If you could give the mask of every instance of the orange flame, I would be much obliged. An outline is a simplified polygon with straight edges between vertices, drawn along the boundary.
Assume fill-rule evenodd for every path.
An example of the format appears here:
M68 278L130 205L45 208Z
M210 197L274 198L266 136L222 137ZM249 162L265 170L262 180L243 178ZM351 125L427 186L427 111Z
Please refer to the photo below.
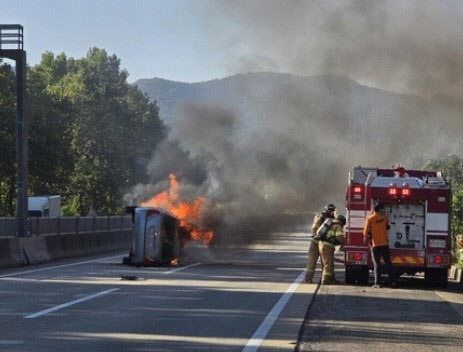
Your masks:
M191 239L199 241L205 245L209 245L215 234L211 231L203 230L189 222L198 220L201 211L205 203L205 199L201 197L197 198L190 203L178 201L178 182L174 174L169 174L169 181L170 185L169 190L164 191L156 195L149 200L141 203L141 206L146 207L157 207L162 208L174 215L180 220L180 226L184 228L188 233Z

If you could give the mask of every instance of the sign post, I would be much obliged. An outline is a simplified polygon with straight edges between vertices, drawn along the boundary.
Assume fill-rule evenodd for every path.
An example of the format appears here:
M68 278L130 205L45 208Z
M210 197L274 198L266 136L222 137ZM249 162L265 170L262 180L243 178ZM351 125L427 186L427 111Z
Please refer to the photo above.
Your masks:
M16 61L16 90L17 98L16 111L17 159L17 199L16 210L18 237L24 237L28 235L28 206L27 199L28 189L27 184L28 164L27 155L28 157L27 138L27 121L25 112L26 108L26 53L23 49L23 26L16 24L0 24L0 58L7 58Z

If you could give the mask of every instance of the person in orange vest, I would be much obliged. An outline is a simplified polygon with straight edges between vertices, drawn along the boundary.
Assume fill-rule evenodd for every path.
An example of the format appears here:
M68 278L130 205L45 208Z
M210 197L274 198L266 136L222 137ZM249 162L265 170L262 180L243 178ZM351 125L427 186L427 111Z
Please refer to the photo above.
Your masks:
M312 283L315 272L317 261L320 256L319 247L319 242L316 238L318 229L327 218L335 219L335 215L336 207L332 204L327 204L322 212L315 215L312 226L311 231L311 235L308 252L308 259L305 277L305 283Z
M374 207L374 213L366 218L363 233L363 235L370 245L372 253L374 268L374 284L372 287L377 288L381 288L383 284L381 280L381 258L383 258L391 287L396 288L397 286L397 278L390 259L389 247L387 231L390 227L388 218L384 213L384 205L378 202Z

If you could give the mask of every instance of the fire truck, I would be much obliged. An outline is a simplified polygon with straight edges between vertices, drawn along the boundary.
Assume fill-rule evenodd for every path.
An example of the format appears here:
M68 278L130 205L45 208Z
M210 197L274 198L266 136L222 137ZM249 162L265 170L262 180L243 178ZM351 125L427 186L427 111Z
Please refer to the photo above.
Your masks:
M389 220L388 238L392 265L398 275L406 274L413 275L419 272L424 272L425 281L433 285L446 286L451 259L450 217L451 211L451 190L450 185L439 171L406 170L402 167L387 169L357 166L350 171L346 197L346 239L344 248L345 270L345 283L354 283L367 284L369 279L369 271L372 266L372 256L367 240L363 235L363 229L366 217L371 214L375 203L380 202L385 205L385 212Z

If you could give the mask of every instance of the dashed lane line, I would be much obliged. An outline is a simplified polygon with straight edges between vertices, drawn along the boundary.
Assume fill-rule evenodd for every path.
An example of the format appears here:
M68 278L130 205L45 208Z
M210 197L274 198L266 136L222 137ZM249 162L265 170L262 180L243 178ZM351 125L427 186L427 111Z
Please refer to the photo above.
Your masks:
M189 265L182 267L178 267L178 268L167 271L162 272L162 274L166 274L165 275L180 271L196 266L203 264L201 263L197 263Z
M98 262L104 262L102 261L123 257L124 253L119 255L113 256L96 259L87 261L80 262L47 267L29 270L22 271L8 274L0 275L0 279L3 278L17 276L25 274L40 272L49 270L75 266L80 265ZM203 263L196 263L184 267L180 267L175 269L163 272L163 274L170 274L176 272L181 271L194 266L200 265ZM238 250L226 255L230 256L242 251L243 250Z
M114 288L107 290L88 296L79 299L66 303L46 309L26 316L23 318L27 319L31 319L39 317L68 307L73 305L93 299L108 294L117 290L119 290L119 288Z
M88 261L60 265L54 266L50 266L42 268L35 269L17 272L3 275L0 275L0 279L2 278L9 277L38 272L67 267L70 267L85 264L97 262L101 262L107 260L121 257L125 256L122 254L120 255L114 256L101 258Z

